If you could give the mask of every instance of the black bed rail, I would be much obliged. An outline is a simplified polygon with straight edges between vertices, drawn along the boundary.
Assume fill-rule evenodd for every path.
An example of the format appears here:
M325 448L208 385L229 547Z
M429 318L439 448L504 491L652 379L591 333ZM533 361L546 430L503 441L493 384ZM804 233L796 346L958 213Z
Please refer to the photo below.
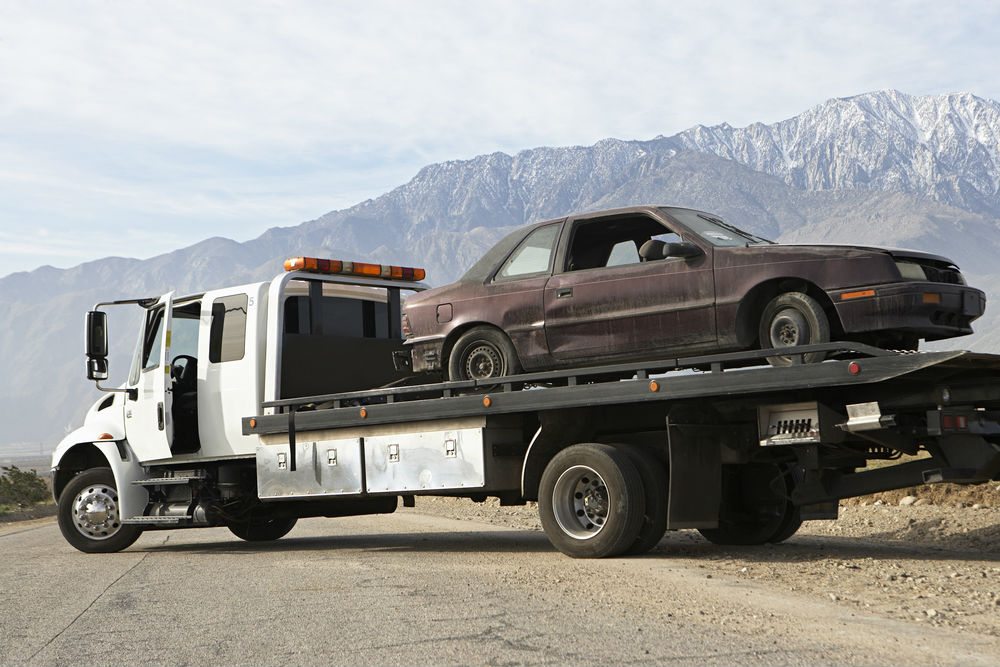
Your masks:
M745 367L773 356L796 357L801 364L805 355L818 352L859 355L865 357L896 356L909 353L887 350L861 343L843 342L832 342L778 349L746 351L681 358L670 358L644 362L576 368L562 370L522 374L485 380L452 381L406 386L385 387L367 390L275 400L262 403L262 408L277 408L278 413L293 412L303 408L337 408L375 403L394 403L401 400L437 397L448 398L478 389L507 392L519 390L526 386L546 383L570 386L587 383L616 382L631 374L641 381L653 375L688 369L720 373L728 368Z

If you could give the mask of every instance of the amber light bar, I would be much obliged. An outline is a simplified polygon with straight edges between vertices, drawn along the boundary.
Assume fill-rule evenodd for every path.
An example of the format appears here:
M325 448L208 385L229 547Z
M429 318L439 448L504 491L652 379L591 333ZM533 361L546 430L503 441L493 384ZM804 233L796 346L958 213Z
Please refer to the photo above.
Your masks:
M426 275L425 269L420 268L406 267L316 258L310 257L295 257L287 259L284 263L284 270L289 271L301 271L326 274L336 274L361 276L408 281L422 281Z

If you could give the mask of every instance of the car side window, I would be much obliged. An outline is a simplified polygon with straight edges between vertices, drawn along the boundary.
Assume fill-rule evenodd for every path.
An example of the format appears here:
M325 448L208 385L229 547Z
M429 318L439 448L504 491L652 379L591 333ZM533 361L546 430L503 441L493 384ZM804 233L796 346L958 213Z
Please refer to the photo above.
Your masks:
M650 239L673 243L683 240L680 235L670 230L662 223L646 215L631 215L612 218L604 218L580 221L575 225L568 254L566 267L568 271L573 271L633 265L642 262L639 252L640 247Z
M513 252L503 264L496 275L495 280L500 280L518 278L545 273L550 270L552 256L560 225L552 224L538 229L530 233Z

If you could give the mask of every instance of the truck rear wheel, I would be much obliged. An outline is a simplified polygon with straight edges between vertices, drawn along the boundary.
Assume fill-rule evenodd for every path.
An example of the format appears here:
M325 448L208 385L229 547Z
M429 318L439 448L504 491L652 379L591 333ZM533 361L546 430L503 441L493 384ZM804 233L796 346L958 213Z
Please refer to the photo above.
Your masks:
M123 524L120 514L120 504L113 472L110 468L94 468L83 472L72 478L63 490L58 502L58 523L62 534L70 545L84 553L111 553L120 551L132 545L142 533L141 526Z
M234 535L243 540L253 542L273 541L282 538L293 529L297 522L297 518L276 518L270 517L253 518L245 522L231 523L226 526Z
M639 555L647 553L661 541L666 531L668 504L668 477L665 465L646 449L636 446L624 445L623 448L631 458L641 478L645 494L645 507L643 521L636 541L624 552L629 555Z
M587 443L569 447L556 454L544 470L539 489L539 512L543 528L553 545L566 555L577 558L599 558L623 554L636 542L643 524L645 507L645 494L641 478L629 455L623 450L603 444Z
M802 524L799 507L792 504L790 497L793 481L784 466L776 464L748 464L729 475L724 481L723 506L718 528L698 530L711 543L722 545L756 545L781 542L792 536Z

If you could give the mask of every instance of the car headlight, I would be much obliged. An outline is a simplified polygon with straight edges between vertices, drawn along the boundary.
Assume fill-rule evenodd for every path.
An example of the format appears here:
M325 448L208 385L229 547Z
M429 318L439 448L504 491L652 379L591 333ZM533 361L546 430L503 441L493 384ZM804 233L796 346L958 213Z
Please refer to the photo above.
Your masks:
M912 262L900 261L896 261L895 264L900 273L901 277L906 280L922 281L926 281L927 277L923 267L920 265Z

